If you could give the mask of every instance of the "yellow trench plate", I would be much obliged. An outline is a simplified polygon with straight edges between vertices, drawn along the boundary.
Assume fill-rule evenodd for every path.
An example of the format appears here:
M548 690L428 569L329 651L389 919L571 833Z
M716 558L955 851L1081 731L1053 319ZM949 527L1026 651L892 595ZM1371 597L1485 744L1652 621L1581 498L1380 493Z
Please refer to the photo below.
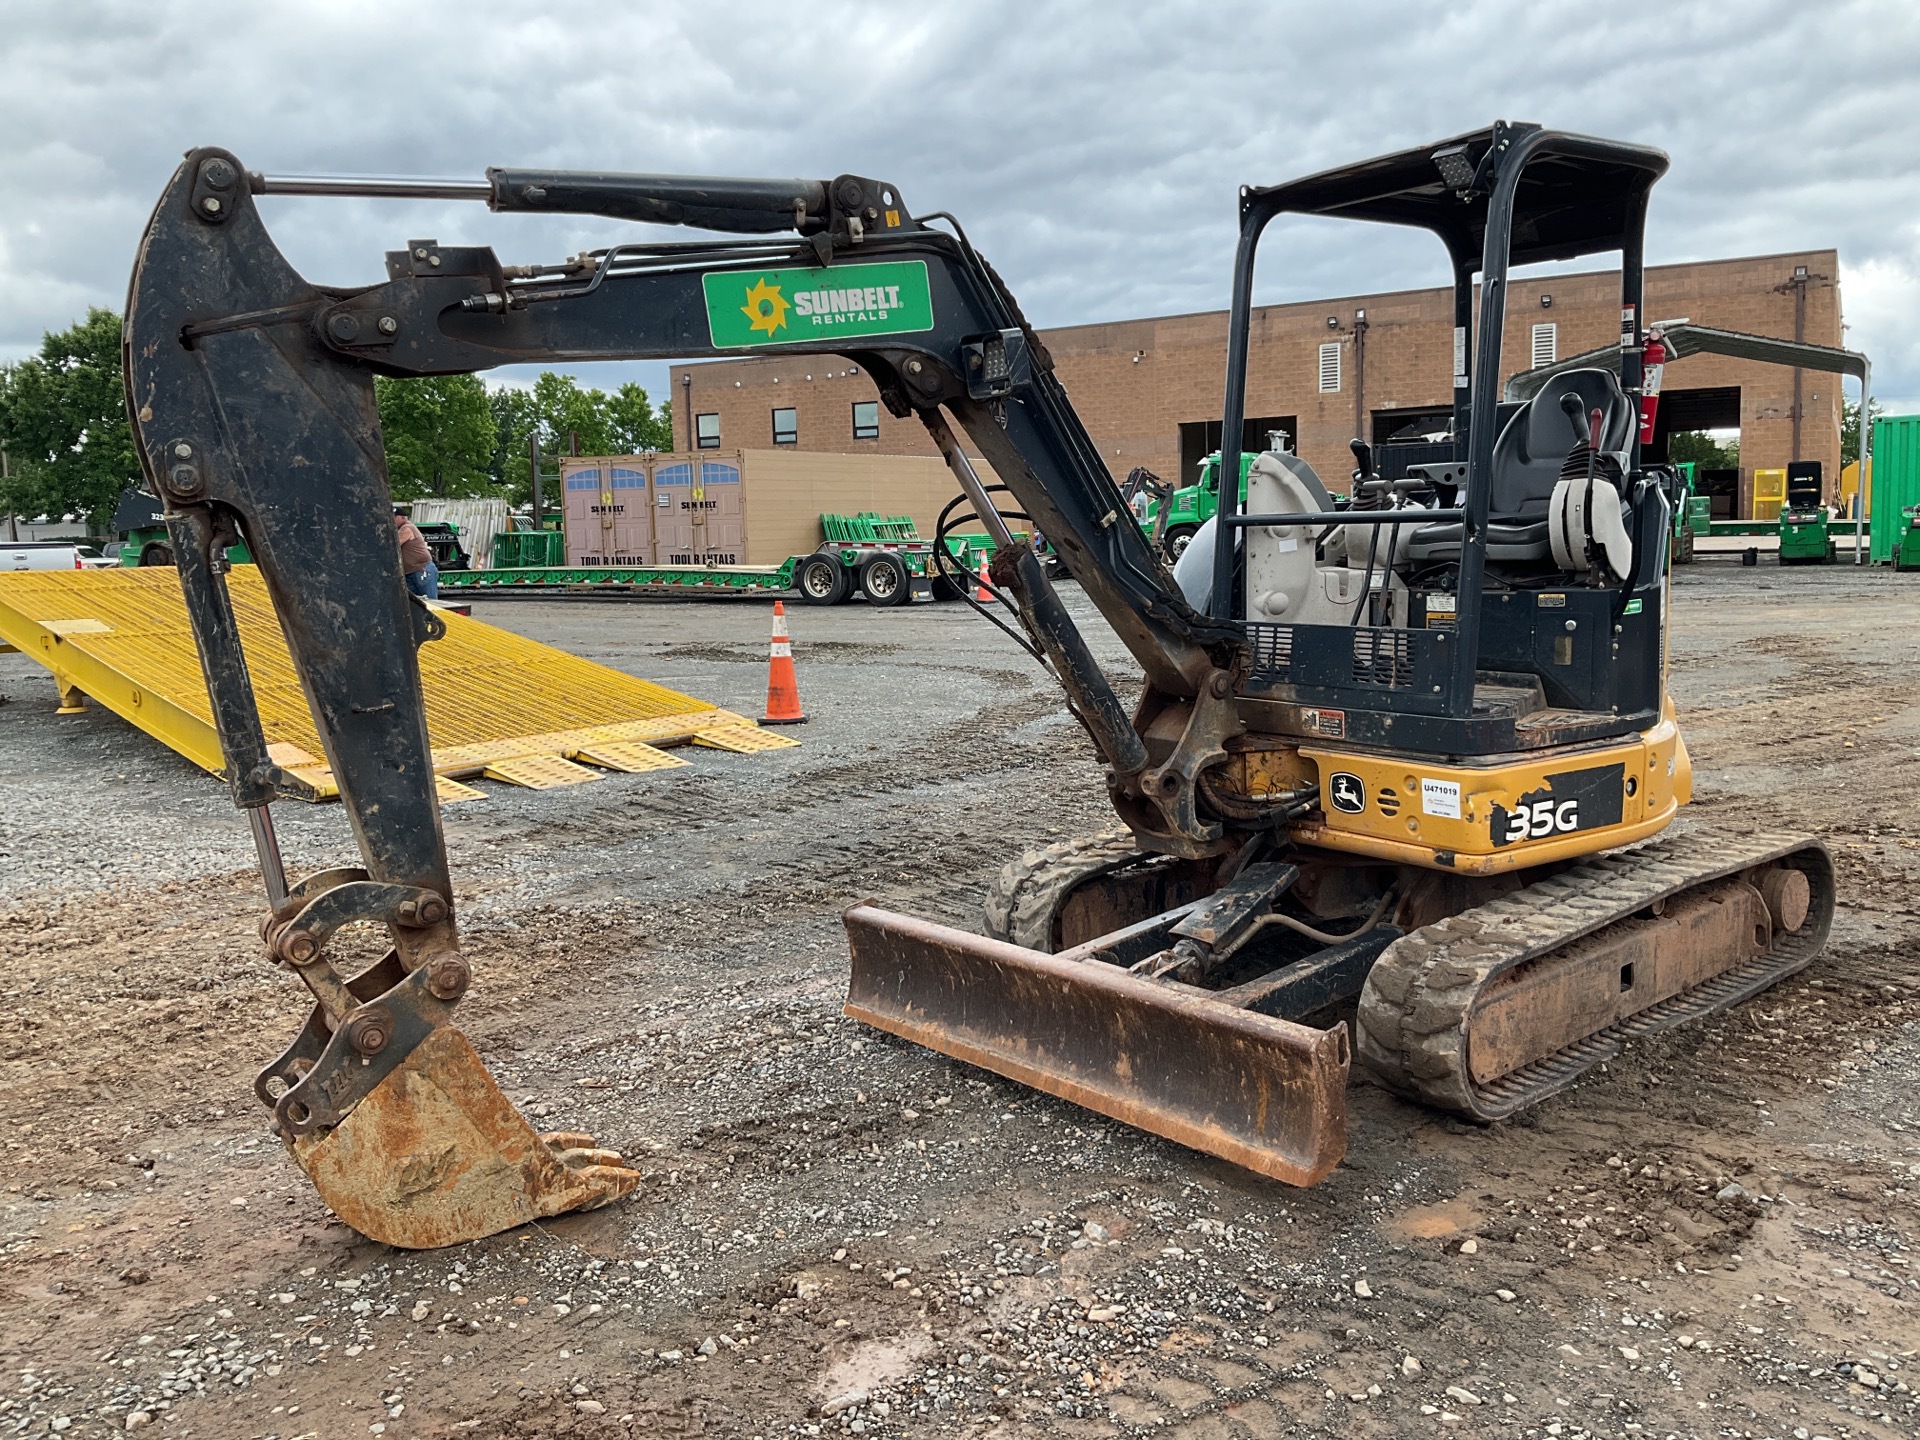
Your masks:
M717 727L697 732L692 738L695 745L742 753L752 753L799 746L797 740L750 725L733 725Z
M551 789L603 779L599 773L559 756L527 756L497 761L488 765L484 772L486 778L534 789Z
M580 748L568 757L607 769L627 773L640 773L648 771L687 767L691 763L641 742L606 741Z
M441 777L472 778L505 761L539 757L555 759L606 743L685 745L704 730L753 728L750 720L702 700L445 610L446 636L419 649L434 771ZM224 765L176 573L169 567L0 574L0 640L44 664L64 692L76 689L216 775ZM226 576L266 738L289 775L289 788L313 800L338 794L263 581L253 566L238 566Z

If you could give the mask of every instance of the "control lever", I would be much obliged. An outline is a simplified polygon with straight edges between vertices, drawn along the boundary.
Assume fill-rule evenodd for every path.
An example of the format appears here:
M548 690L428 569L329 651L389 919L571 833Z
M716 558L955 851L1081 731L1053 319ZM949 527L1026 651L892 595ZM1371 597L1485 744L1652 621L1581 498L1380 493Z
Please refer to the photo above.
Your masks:
M1372 478L1374 474L1372 447L1360 439L1356 438L1350 441L1350 447L1356 463L1353 479L1363 481Z
M1586 443L1588 439L1587 418L1582 398L1576 392L1565 392L1559 399L1559 406L1568 417L1576 444Z

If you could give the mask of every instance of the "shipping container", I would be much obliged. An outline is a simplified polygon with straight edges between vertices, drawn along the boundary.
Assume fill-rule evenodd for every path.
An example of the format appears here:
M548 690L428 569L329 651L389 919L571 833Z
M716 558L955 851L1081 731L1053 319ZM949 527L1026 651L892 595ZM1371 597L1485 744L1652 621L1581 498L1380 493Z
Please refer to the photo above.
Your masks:
M570 564L598 566L649 565L654 563L653 521L647 457L609 457L605 458L567 458L561 462L564 520Z
M1870 515L1871 557L1874 563L1891 563L1908 523L1902 511L1920 504L1920 415L1882 416L1874 421L1871 457L1871 494Z
M790 558L812 554L822 544L822 513L910 515L923 538L931 539L941 511L959 490L943 460L932 457L751 450L715 453L570 458L562 462L567 565L574 566L641 565L671 566L712 565L778 566ZM984 483L997 483L990 466L974 461ZM645 534L632 518L638 512L651 518ZM623 492L618 475L633 477Z

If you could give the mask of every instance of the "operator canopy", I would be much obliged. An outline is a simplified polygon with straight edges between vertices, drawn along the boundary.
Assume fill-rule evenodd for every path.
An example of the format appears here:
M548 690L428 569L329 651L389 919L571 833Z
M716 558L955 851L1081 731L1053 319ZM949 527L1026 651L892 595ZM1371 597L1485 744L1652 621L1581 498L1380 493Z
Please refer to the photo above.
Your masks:
M1490 152L1504 152L1523 132L1539 132L1537 124L1496 122L1492 127L1275 186L1248 188L1242 195L1242 215L1314 214L1427 228L1441 238L1457 261L1478 259L1483 252L1492 189ZM1515 195L1509 262L1516 266L1621 249L1637 234L1646 195L1670 164L1667 155L1656 148L1555 131L1537 139Z

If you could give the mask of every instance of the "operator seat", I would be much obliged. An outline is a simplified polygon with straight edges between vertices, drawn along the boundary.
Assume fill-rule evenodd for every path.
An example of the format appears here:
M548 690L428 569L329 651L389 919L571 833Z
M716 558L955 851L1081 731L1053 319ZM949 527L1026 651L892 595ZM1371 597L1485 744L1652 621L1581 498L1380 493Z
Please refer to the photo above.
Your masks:
M1521 562L1549 560L1551 553L1547 513L1553 492L1575 440L1569 420L1559 401L1568 392L1580 396L1583 414L1598 408L1603 412L1600 451L1620 455L1628 449L1633 421L1632 408L1613 371L1585 367L1557 374L1522 408L1513 415L1497 439L1493 454L1486 553L1488 560ZM1458 560L1464 528L1458 523L1440 523L1419 527L1408 542L1407 557L1418 562Z

